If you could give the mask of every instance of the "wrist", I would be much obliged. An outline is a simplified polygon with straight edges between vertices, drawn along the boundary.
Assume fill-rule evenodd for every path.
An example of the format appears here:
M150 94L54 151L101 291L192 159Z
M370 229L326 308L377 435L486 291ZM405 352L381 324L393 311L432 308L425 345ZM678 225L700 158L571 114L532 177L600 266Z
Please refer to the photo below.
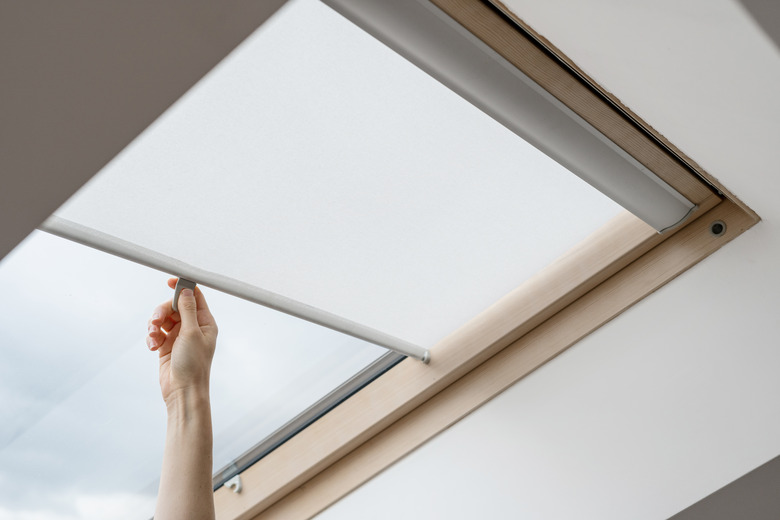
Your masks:
M204 417L210 418L210 399L208 387L188 387L174 390L165 400L166 407L169 420L187 421Z

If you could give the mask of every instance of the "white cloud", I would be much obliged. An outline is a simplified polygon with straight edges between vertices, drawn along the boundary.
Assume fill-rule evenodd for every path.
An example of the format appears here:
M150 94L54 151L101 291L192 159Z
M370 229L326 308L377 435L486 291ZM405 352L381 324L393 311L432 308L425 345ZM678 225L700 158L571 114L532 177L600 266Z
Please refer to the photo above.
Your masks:
M85 494L57 496L56 500L60 505L56 507L43 506L35 508L26 508L22 510L13 510L0 506L0 520L140 520L153 517L155 498L147 495L118 493L114 494L89 495Z

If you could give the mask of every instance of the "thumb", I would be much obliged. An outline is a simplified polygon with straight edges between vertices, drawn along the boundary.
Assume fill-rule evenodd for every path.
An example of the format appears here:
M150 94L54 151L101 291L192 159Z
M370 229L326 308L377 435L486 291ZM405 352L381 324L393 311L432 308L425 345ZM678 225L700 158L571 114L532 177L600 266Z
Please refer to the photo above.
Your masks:
M198 329L199 327L197 317L197 303L193 291L187 288L181 290L178 300L177 305L181 320L181 326L182 330Z

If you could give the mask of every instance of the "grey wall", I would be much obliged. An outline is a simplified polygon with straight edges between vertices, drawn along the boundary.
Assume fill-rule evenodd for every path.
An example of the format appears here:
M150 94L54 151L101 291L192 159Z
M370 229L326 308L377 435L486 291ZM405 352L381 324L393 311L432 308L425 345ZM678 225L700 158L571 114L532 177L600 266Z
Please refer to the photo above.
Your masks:
M739 518L744 518L752 520L777 520L780 509L780 457L777 457L724 487L674 516L670 520L729 520Z
M234 47L273 13L285 0L254 2L231 0L217 2L180 0L112 2L81 0L69 2L11 1L0 4L0 152L0 259Z

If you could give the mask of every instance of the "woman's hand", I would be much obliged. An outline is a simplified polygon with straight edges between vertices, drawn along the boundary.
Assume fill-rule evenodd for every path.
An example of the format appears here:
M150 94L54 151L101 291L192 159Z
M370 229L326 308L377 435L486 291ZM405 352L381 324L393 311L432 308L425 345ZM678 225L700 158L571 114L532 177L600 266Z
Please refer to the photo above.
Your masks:
M160 384L168 415L165 445L157 504L154 518L160 520L213 520L215 516L211 475L213 468L213 441L209 394L210 368L216 345L217 327L201 291L196 287L194 291L187 289L181 291L178 302L179 313L173 312L170 300L157 307L148 323L147 344L150 350L159 352ZM174 288L177 278L168 280L169 287Z
M170 410L173 403L185 394L199 396L208 398L210 368L215 349L218 329L215 321L210 312L202 292L196 287L194 291L187 289L182 290L179 296L178 305L179 312L173 312L170 300L156 307L148 324L148 335L145 341L150 350L159 352L160 383L163 399ZM175 277L168 280L169 287L174 288L177 281Z

